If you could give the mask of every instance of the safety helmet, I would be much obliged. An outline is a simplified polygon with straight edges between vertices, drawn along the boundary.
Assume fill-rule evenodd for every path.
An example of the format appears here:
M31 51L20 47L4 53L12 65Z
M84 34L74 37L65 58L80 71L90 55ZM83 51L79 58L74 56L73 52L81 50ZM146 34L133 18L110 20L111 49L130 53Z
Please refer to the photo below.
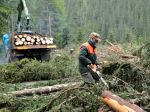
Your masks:
M93 39L94 38L98 40L98 41L102 39L101 38L100 34L96 33L97 32L92 32L89 37Z

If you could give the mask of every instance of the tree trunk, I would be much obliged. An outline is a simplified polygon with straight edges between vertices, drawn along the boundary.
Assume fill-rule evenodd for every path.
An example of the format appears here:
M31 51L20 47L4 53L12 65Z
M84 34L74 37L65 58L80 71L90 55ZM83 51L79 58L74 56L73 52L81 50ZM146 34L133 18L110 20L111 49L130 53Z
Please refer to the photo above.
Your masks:
M114 94L109 91L104 91L103 93L102 91L101 99L104 103L114 110L118 112L144 112L144 110L138 106L134 104L132 104L128 102L120 97Z
M81 82L74 82L74 83L60 84L52 86L39 87L39 88L26 89L18 91L14 91L9 94L13 94L11 95L18 97L25 95L25 96L29 96L35 94L47 94L51 92L55 92L65 88L73 87L81 84Z

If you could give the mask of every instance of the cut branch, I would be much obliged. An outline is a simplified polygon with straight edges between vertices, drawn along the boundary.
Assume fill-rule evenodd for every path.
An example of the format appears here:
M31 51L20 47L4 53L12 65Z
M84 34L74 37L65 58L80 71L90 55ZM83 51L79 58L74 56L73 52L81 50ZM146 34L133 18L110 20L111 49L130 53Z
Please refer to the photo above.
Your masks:
M42 107L37 110L33 111L36 112L44 112L50 109L51 107L52 109L52 103L66 93L69 93L67 92L72 91L76 89L85 89L90 92L88 89L81 87L73 87L75 88L70 88L66 90L65 90L62 92L57 96L54 96L56 97L52 99L49 103Z

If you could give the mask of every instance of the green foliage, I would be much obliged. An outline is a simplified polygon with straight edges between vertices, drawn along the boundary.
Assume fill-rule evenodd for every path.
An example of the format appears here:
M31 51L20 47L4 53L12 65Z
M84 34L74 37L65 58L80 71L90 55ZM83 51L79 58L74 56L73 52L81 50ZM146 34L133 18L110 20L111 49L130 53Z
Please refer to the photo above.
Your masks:
M146 43L148 44L145 44L141 50L141 54L140 52L141 56L140 55L141 59L141 60L144 67L150 69L150 43Z
M43 16L43 11L46 11L45 10L50 13L51 19L52 36L56 37L56 38L58 45L62 44L62 39L60 35L62 35L62 29L64 28L68 28L71 36L70 37L69 41L73 42L77 42L83 41L88 38L89 33L93 31L98 32L101 34L104 39L107 39L113 42L118 42L116 41L125 42L130 42L135 37L137 41L146 40L150 36L149 29L150 28L149 24L150 13L149 15L150 6L149 8L150 3L149 0L144 0L144 2L140 0L125 0L127 1L121 0L93 0L95 1L87 0L86 1L80 0L74 0L76 1L66 0L34 0L30 1L27 1L27 5L29 9L30 14L34 20L34 25L40 21L35 21L37 15L42 15L39 17ZM13 11L11 7L12 7L16 8L18 1L16 0L2 0L0 5L0 18L1 20L0 25L4 26L0 28L0 32L7 32L7 18L10 13L11 12L15 12L17 11ZM142 37L142 39L139 40L139 37Z
M56 95L53 99L51 99L49 103L43 107L36 110L38 111L35 112L40 112L52 110L50 111L54 112L69 112L74 110L72 109L76 109L82 107L83 107L83 110L81 111L97 111L99 107L102 104L100 103L96 103L99 102L99 94L101 90L102 92L102 90L101 86L96 85L90 88L78 87L69 88L65 90L64 90L57 94Z
M148 39L150 35L149 30L150 28L149 23L150 25L149 17L150 19L150 14L148 10L150 10L150 1L148 0L140 1L142 0L84 0L86 1L80 0L73 1L69 0L65 1L66 14L66 18L68 25L70 31L73 36L72 37L76 38L78 34L78 29L82 28L81 29L81 32L85 35L82 37L86 37L91 31L99 32L105 40L106 39L111 40L115 42L117 41L122 42L128 42L133 39L132 38L136 37L137 39L142 36L142 40ZM114 35L110 35L110 33L112 34Z
M62 39L61 33L57 33L55 36L55 40L56 44L58 47L58 48L62 48L63 46L63 37Z
M74 70L74 64L72 60L69 57L65 56L58 56L48 62L44 62L42 63L35 60L32 60L24 59L20 61L13 62L9 64L1 65L0 68L1 68L0 72L1 76L0 81L7 82L19 82L28 81L39 80L58 79L63 77L63 78L79 74Z
M14 111L19 112L23 112L21 111L26 112L32 112L38 108L42 106L46 103L48 103L48 101L53 97L51 95L47 96L36 96L36 95L32 97L25 97L24 99L18 98L15 104L17 107L18 108Z
M52 4L53 2L53 5L58 12L59 14L64 15L65 11L65 9L64 5L65 7L64 0L49 0Z
M113 90L117 90L119 88L119 92L121 88L121 90L127 89L130 93L130 88L133 89L133 88L137 90L138 91L143 91L146 89L144 88L149 88L150 81L146 79L149 79L150 78L150 74L148 73L146 73L141 69L136 66L129 63L110 63L110 64L103 66L103 73L105 74L112 75L117 78L116 79L114 78L115 79L111 81L111 86L114 86L114 88L112 87ZM123 87L117 87L116 85L122 86Z
M0 1L0 27L1 25L0 30L0 35L1 35L6 32L8 32L7 22L8 16L11 12L12 10L12 8L8 6L7 2L5 1Z
M9 96L6 94L1 94L0 92L0 100L1 98L0 103L1 107L0 108L0 112L11 112L9 107L13 105L14 103L14 98L10 96ZM11 108L13 108L12 106Z
M12 99L6 95L0 95L0 97L5 104L6 101L9 105L8 108L6 106L6 110L9 109L11 111L20 112L24 111L25 112L41 112L36 110L44 109L42 108L44 107L48 107L46 111L59 112L69 112L79 107L83 107L83 111L88 111L93 112L97 111L99 107L103 105L99 98L99 97L103 90L105 90L104 86L100 83L99 84L95 84L94 86L88 88L84 87L76 87L65 89L61 91L47 95L36 95L28 97L16 98L16 97ZM108 70L104 72L109 72L113 74L108 76L105 79L108 83L110 87L109 90L114 92L117 95L125 99L137 99L138 103L139 106L144 107L149 104L149 83L150 85L149 78L150 74L143 74L143 71L137 68L137 67L127 63L113 63L111 64L105 68L102 68ZM66 67L68 69L72 62L69 57L65 56L55 56L57 57L53 58L51 62L54 62L54 64L51 63L54 68L58 65L63 69ZM0 83L0 91L3 91L8 92L25 88L29 88L25 86L24 86L7 84ZM51 85L51 83L59 83L61 79L67 76L62 72L61 68L57 69L59 73L63 74L63 76L59 81L56 77L53 81L50 80L48 85ZM29 63L32 64L31 60L30 60L25 59L20 61L20 65L18 64L20 68ZM41 82L37 84L32 86L33 87L44 86ZM137 91L143 91L143 89L145 93L140 93ZM66 72L67 74L70 72ZM35 61L37 60L32 60Z

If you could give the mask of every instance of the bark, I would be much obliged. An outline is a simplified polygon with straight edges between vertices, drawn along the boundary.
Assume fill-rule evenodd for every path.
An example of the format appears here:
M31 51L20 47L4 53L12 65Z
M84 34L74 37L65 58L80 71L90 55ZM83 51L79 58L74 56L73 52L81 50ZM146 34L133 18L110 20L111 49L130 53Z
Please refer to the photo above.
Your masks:
M14 91L9 94L13 94L11 95L18 97L22 96L26 95L24 96L29 96L35 94L40 94L38 95L43 94L49 94L50 92L54 92L67 88L76 86L81 84L81 82L74 82L74 83L60 84L52 86L39 87L39 88L26 89L18 91Z
M144 112L144 110L135 104L132 104L130 103L118 96L109 91L104 91L103 93L102 91L101 99L104 103L114 110L118 112Z

